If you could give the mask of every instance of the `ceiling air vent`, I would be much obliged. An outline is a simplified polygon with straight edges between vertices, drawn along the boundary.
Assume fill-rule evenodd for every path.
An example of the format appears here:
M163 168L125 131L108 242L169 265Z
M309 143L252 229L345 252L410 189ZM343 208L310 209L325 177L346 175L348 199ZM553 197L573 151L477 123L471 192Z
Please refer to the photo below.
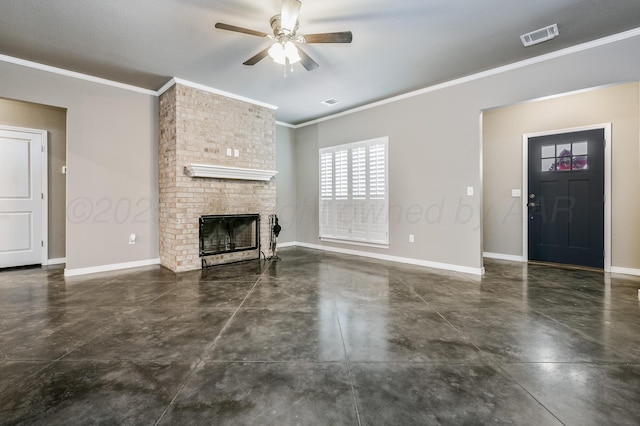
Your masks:
M339 103L341 101L339 101L334 98L331 98L321 102L321 104L325 105L326 106L333 106Z
M525 47L531 46L554 38L559 35L557 24L553 24L553 25L531 32L520 36L522 42Z

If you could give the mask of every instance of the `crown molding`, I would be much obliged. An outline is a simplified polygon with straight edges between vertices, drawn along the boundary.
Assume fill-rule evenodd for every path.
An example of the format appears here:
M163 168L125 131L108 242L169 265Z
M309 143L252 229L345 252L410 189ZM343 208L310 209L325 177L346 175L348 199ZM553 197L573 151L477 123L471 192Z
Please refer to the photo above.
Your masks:
M536 64L587 50L635 37L640 36L640 27L634 29L563 49L496 68L449 81L375 102L327 116L294 125L295 129L304 127L359 112L387 104L392 103L417 96L451 87L492 76Z
M309 121L297 124L293 124L277 121L277 125L297 129L391 103L488 77L576 53L635 37L640 36L640 27L560 50L471 75L449 81L375 102ZM278 110L277 106L266 103L175 77L171 79L157 91L147 89L81 73L0 54L0 61L65 76L153 96L160 96L175 84L179 84L275 110Z
M104 85L135 92L155 96L157 91L142 88L135 86L114 81L77 72L55 67L0 54L0 61L30 68L56 74L77 79Z
M289 123L278 121L276 121L276 125L278 125L284 127L295 129L297 128L297 126Z

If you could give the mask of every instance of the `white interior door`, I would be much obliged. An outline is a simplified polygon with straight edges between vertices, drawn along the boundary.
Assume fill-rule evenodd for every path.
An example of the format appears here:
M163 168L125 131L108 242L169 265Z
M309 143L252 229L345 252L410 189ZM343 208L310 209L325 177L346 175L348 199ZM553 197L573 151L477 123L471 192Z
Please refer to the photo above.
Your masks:
M43 148L46 144L46 132L6 128L0 127L0 267L9 267L43 263L43 201L44 197L42 176L43 170Z

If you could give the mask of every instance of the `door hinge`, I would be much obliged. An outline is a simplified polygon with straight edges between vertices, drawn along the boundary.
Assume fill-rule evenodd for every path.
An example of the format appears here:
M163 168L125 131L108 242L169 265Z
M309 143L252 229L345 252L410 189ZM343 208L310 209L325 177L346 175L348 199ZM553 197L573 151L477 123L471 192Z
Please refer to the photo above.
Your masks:
M44 200L44 195L45 194L41 193L41 199Z
M44 241L41 241L41 247L44 247Z
M603 258L606 258L606 252L607 251L603 250Z

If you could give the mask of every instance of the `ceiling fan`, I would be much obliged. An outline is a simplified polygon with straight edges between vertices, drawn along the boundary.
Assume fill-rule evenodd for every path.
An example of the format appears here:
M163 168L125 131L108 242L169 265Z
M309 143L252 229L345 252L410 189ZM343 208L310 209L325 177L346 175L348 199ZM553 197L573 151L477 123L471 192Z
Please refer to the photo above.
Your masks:
M282 0L282 9L281 13L272 17L269 24L273 30L273 35L258 31L222 23L216 23L215 28L247 34L274 40L273 44L242 63L249 66L254 65L269 55L275 62L285 66L285 77L287 65L291 66L299 61L308 72L320 67L313 59L298 46L298 44L311 43L351 43L353 34L349 31L313 34L301 34L297 33L299 25L298 18L301 5L301 0Z

